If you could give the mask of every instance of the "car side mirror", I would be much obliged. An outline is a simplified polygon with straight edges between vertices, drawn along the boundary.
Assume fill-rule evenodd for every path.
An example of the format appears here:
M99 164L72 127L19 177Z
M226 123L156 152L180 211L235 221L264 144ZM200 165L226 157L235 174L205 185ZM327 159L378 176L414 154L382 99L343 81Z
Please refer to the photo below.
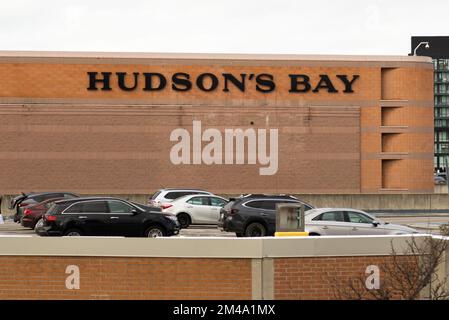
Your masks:
M132 209L131 212L133 215L136 215L140 212L136 209Z
M373 221L372 223L374 227L376 227L381 223L377 221Z

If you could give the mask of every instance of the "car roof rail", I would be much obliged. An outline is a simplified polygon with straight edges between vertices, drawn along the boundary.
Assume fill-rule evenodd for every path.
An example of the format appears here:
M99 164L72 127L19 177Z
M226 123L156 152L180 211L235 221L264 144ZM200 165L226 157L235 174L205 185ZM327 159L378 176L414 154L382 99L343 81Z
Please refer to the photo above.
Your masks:
M296 197L291 195L283 194L246 194L248 195L244 195L244 197L262 197L269 198L267 197L278 198L288 198L299 199Z

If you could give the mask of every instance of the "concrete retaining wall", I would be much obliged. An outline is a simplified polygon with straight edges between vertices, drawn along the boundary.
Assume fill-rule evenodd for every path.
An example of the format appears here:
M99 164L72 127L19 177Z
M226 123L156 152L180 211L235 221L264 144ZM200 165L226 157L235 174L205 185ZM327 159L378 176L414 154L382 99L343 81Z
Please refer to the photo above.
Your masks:
M410 236L297 237L279 238L270 237L245 239L237 238L160 238L156 239L140 238L135 239L115 237L65 237L61 238L0 236L0 300L11 299L166 299L170 300L201 299L223 300L236 299L242 300L303 299L336 299L335 283L347 284L349 279L365 276L368 267L392 263L391 251L393 245L397 253L396 259L410 259L405 250ZM447 273L449 261L445 258L437 273L444 278ZM426 239L429 235L416 235L417 243ZM380 272L380 283L390 275Z

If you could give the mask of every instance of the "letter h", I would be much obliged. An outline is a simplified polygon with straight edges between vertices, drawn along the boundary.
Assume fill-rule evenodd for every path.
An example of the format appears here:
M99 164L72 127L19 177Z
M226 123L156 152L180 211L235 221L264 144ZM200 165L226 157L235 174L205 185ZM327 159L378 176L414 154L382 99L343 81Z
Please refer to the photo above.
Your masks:
M103 77L102 79L97 79L97 72L87 72L87 73L89 77L89 85L88 90L98 90L97 86L95 85L98 83L102 83L103 85L104 86L100 89L106 91L111 89L110 84L110 80L111 72L102 72L100 73L104 76Z

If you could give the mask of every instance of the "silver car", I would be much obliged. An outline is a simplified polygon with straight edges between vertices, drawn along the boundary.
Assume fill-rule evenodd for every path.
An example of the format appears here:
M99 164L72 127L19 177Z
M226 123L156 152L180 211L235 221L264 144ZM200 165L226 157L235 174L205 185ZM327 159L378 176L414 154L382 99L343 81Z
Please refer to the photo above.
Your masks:
M400 225L383 222L363 211L346 208L318 208L310 210L305 213L305 229L311 236L332 235L393 235L419 233L418 231L412 228Z

